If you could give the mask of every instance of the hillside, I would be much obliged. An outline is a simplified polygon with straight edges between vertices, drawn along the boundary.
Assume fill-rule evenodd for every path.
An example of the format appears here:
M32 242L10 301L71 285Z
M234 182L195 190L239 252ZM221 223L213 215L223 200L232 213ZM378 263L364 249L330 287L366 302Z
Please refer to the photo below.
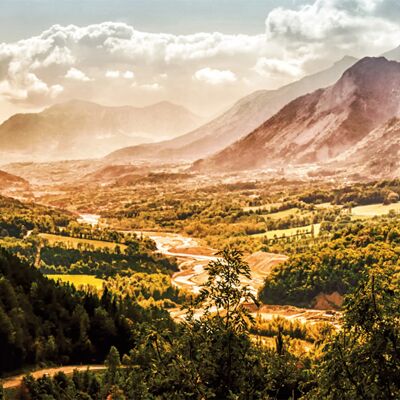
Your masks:
M400 173L400 163L399 159L400 147L400 119L395 117L386 123L371 132L355 146L338 157L335 161L334 165L346 166L348 168L354 168L355 172L361 173L365 175L377 178L393 179L398 177Z
M166 141L160 143L135 146L119 150L109 155L108 159L129 161L146 159L157 160L192 160L209 155L223 149L249 133L291 101L297 97L313 91L319 88L328 86L335 82L350 65L354 64L357 59L350 57L345 57L328 69L305 78L276 90L260 90L249 95L240 100L230 109L215 119L191 132L172 140Z
M400 46L398 46L398 47L383 54L383 56L389 60L400 61Z
M0 170L0 190L15 187L21 188L23 187L28 188L29 186L29 182L22 178L4 171Z
M328 88L319 90L296 99L246 137L213 156L195 163L194 168L198 170L230 171L298 164L326 162L348 150L374 129L400 113L400 63L381 58L364 58L346 71L336 84Z
M201 118L195 115L183 107L167 102L162 102L146 107L140 108L128 106L118 107L108 107L88 102L75 100L53 106L39 113L23 114L16 114L3 123L0 127L0 147L5 154L1 154L2 161L40 160L100 157L115 149L129 145L160 140L177 136L197 126L202 122Z

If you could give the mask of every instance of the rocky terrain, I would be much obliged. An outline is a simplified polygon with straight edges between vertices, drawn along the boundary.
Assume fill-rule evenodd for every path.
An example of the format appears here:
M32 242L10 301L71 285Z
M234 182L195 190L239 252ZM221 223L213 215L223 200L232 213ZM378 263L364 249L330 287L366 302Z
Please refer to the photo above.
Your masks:
M289 104L246 137L213 156L195 163L194 169L202 171L228 171L316 163L325 163L350 150L375 129L400 114L400 63L381 58L365 58L347 70L339 80L332 86L298 98ZM391 135L386 140L390 142Z

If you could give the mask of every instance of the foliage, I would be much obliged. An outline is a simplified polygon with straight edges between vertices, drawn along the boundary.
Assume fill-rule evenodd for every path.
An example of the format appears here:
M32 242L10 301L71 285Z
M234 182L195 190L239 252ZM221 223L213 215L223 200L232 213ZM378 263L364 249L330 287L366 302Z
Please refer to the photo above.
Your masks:
M370 278L358 291L348 298L343 329L326 345L325 354L316 366L315 371L317 386L309 396L308 399L332 399L355 400L362 399L387 400L400 398L400 321L399 312L400 308L399 269L393 272L383 270L378 273L373 273Z
M135 341L134 329L140 330L140 325L147 321L154 321L162 317L162 325L173 326L168 314L155 307L144 309L128 298L124 300L111 295L106 289L100 299L96 293L78 292L71 286L60 286L44 277L40 272L22 263L16 258L0 250L0 354L0 373L14 370L26 365L50 362L61 363L92 362L102 361L112 345L126 353Z
M269 304L289 304L311 306L318 293L328 293L337 292L342 295L349 293L366 277L369 270L380 268L389 268L398 262L400 255L400 232L398 228L398 218L364 222L349 224L333 232L332 236L326 240L317 243L291 256L287 262L277 267L267 279L259 295L262 301Z

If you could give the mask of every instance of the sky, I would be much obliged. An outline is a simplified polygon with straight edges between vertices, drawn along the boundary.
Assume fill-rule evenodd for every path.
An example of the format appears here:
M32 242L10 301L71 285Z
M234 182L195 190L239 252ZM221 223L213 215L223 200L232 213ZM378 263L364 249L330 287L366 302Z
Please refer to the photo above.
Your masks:
M181 104L201 115L208 116L215 115L241 97L260 89L274 89L325 68L346 55L361 57L367 55L376 56L400 45L400 0L0 0L0 121L17 112L35 112L56 103L75 98L89 100L108 105L130 104L140 106L166 100Z

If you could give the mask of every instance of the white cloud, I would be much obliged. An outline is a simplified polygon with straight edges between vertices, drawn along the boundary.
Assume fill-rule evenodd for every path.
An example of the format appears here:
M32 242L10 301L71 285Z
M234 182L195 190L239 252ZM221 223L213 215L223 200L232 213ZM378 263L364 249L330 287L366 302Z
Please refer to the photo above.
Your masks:
M194 72L193 79L213 85L217 85L236 82L237 80L236 74L229 70L224 70L214 69L207 67Z
M123 72L122 71L114 70L107 70L105 74L106 79L107 78L116 79L121 77L128 80L131 80L135 78L135 74L131 71L128 70Z
M76 68L73 67L69 69L65 75L65 78L68 79L79 81L86 82L91 80L84 72Z
M135 75L132 71L125 71L122 76L123 76L124 79L134 79Z
M279 38L292 39L295 43L304 42L312 43L316 41L323 42L327 45L331 45L356 47L361 44L367 48L368 42L372 46L381 46L388 41L396 44L400 40L399 25L393 23L386 19L374 15L373 13L376 7L386 0L315 0L312 4L303 5L296 9L278 8L270 12L266 20L266 31L268 40Z
M37 62L37 67L48 67L52 65L72 65L76 62L76 58L72 55L72 51L67 47L63 47L55 46L52 50L42 62Z
M0 94L5 98L12 102L19 103L42 103L46 97L50 97L52 99L56 98L64 90L63 86L57 84L49 86L41 80L33 73L29 73L22 76L14 75L14 78L0 82Z
M277 59L269 59L265 57L262 57L257 60L256 66L255 64L254 69L259 75L266 77L281 75L293 77L297 77L301 76L304 72L300 66L292 63Z
M147 84L143 84L139 86L141 88L148 91L157 91L161 89L163 87L160 84L156 83Z
M113 79L118 78L119 78L120 74L120 72L115 70L107 70L105 74L106 77L109 78Z
M267 16L265 31L255 35L212 33L202 32L184 35L141 32L124 23L108 22L80 27L73 25L66 26L54 25L39 35L13 43L0 43L0 83L3 97L11 102L24 100L26 104L51 103L54 97L63 92L62 98L90 97L116 104L131 102L146 103L157 99L160 89L164 98L207 108L199 111L212 113L253 90L278 87L304 75L325 67L345 55L363 56L367 54L378 55L400 44L400 20L392 11L398 4L398 0L308 0L294 3L303 5L275 9ZM209 85L213 85L213 98L209 99ZM96 79L95 85L78 85ZM120 79L117 86L114 79Z

